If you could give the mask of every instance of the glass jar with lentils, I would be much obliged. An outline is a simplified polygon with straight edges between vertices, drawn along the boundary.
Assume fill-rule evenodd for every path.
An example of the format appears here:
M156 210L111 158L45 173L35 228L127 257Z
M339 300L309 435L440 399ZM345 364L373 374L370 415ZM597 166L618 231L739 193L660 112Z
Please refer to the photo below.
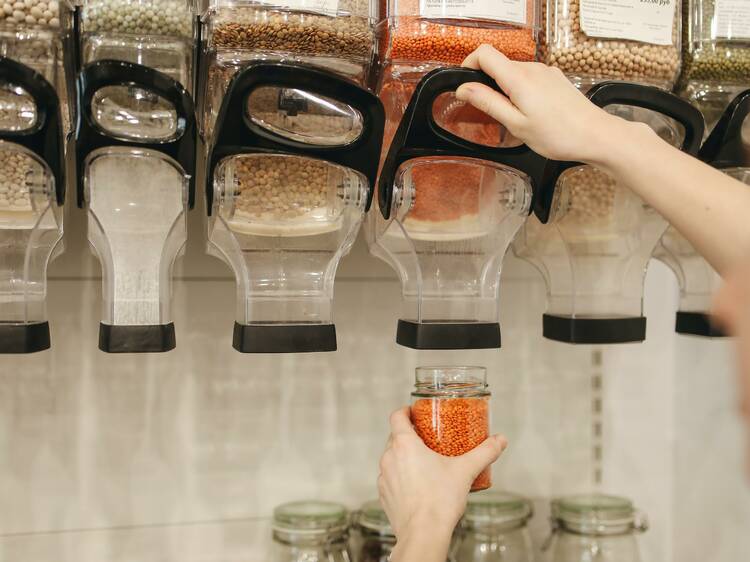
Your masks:
M559 68L583 91L603 80L622 80L672 89L680 69L680 0L661 0L657 2L643 2L639 0L618 0L612 3L605 0L547 0L543 17L547 24L546 34L541 43L541 55L543 62Z
M442 366L440 367L420 367L416 369L416 378L415 389L412 393L411 418L416 432L429 448L445 456L460 456L476 447L489 437L490 427L490 394L486 380L486 369L482 367L456 366ZM491 473L488 467L475 479L470 491L484 490L491 486Z

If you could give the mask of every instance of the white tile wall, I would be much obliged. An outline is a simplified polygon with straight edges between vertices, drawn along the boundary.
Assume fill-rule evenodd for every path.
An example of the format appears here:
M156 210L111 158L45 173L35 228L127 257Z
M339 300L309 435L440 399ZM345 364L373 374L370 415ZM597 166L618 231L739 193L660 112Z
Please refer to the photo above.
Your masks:
M192 237L186 259L179 264L174 300L177 350L163 355L112 356L97 351L100 291L97 262L84 253L79 210L68 217L68 254L53 266L49 297L53 349L30 357L0 357L0 561L33 561L267 560L267 517L276 503L307 497L335 499L354 507L373 496L378 457L387 435L387 412L408 401L414 367L420 364L463 363L487 365L493 394L493 426L509 436L512 446L494 471L495 485L534 496L540 509L532 526L537 543L546 535L546 499L557 494L597 489L594 473L601 466L602 490L629 495L651 516L652 529L642 540L645 562L738 562L749 551L750 499L742 474L743 437L732 409L733 380L725 343L679 338L673 334L674 283L664 268L654 268L648 280L649 343L603 349L600 361L591 347L572 347L543 340L540 335L544 296L543 284L530 267L511 258L503 278L503 350L422 353L394 345L400 288L388 268L366 255L361 243L342 266L337 284L336 315L340 350L332 354L288 355L241 355L231 348L234 287L225 267L201 254L201 244ZM603 448L601 462L594 457L595 392L591 380L601 374ZM200 229L200 218L193 212L191 229ZM239 520L232 523L191 523Z

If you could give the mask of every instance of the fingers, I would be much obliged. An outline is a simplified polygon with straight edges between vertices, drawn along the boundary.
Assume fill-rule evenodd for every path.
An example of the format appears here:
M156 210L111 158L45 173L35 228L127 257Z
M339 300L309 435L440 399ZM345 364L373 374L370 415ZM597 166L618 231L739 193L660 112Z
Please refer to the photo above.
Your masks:
M477 70L481 70L493 78L498 84L508 95L512 97L517 88L520 78L517 65L506 56L491 46L485 44L480 46L465 59L461 66Z
M403 433L413 433L413 428L410 417L410 409L407 407L403 407L393 412L390 417L391 434L395 435Z
M523 115L512 103L507 97L502 94L483 84L475 83L467 83L460 86L456 91L456 95L457 99L467 102L479 110L485 113L511 130L519 127L523 119Z
M506 438L501 435L495 435L488 438L481 444L461 457L472 471L472 478L476 477L482 471L497 460L506 448L508 443Z

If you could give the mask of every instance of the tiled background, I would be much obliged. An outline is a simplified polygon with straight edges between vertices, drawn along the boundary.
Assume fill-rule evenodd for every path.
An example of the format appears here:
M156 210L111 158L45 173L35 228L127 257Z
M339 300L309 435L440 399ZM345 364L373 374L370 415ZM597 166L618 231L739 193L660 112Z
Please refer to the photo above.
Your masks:
M603 348L573 347L542 340L543 280L528 265L508 257L502 285L503 350L422 353L394 345L400 286L389 269L369 256L361 243L343 263L337 282L335 307L340 350L332 354L253 356L239 354L230 347L235 291L228 270L202 253L200 212L191 213L191 236L186 257L178 263L174 295L177 350L163 355L113 356L97 351L100 287L98 264L86 251L81 212L70 210L67 219L67 253L52 265L49 295L53 348L35 356L0 357L0 561L117 561L268 560L268 513L281 501L303 498L329 498L354 507L374 495L377 460L387 434L387 412L408 401L414 367L421 364L465 363L487 365L493 394L493 426L508 435L512 446L494 471L495 485L532 496L538 505L532 534L539 545L548 531L546 504L550 496L595 489L630 496L649 516L652 528L640 538L645 562L740 562L750 551L750 485L744 477L744 436L734 408L734 379L728 343L675 336L676 284L667 269L654 262L647 280L649 339L645 344Z

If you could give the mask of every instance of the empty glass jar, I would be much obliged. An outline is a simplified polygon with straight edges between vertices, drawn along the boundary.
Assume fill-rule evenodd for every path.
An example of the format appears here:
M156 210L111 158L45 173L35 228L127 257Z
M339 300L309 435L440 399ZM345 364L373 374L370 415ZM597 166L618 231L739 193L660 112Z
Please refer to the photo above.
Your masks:
M300 501L280 505L273 512L273 544L271 562L350 562L351 558L347 543L348 531L348 513L345 507L337 503L317 501Z
M387 516L378 500L372 500L363 504L361 508L353 517L351 539L353 557L354 562L387 562L395 545L396 539Z
M531 502L522 497L506 492L483 492L469 497L465 513L455 533L451 560L455 562L532 562L534 558L530 536L526 526L533 513Z
M490 417L489 412L490 394L486 380L486 369L481 367L457 366L417 367L415 389L412 395L411 416L416 432L429 448L445 456L459 456L477 447L489 436ZM476 491L491 487L490 469L486 468L474 481L471 490Z
M635 510L631 501L625 498L598 494L565 497L552 501L552 537L550 562L641 562L636 535L647 530L647 523L644 517Z

